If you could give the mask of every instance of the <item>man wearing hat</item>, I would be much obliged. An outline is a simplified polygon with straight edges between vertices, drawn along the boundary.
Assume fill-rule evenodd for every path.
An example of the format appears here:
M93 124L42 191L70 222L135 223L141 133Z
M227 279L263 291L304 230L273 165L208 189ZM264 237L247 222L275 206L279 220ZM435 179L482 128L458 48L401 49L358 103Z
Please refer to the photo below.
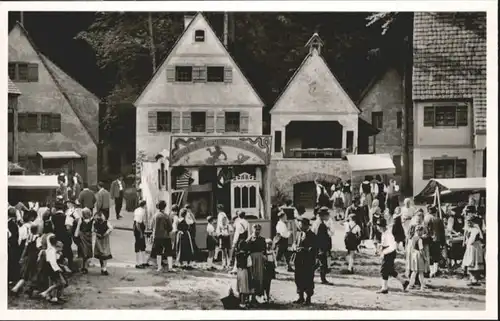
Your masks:
M330 253L332 246L330 227L326 224L330 218L329 207L324 206L319 209L318 216L319 214L319 219L315 221L313 230L316 234L317 247L318 251L318 258L320 265L320 275L322 284L331 284L326 278L329 269L328 266L328 256Z
M291 234L288 228L287 223L287 217L284 211L280 211L278 214L279 219L276 225L276 242L278 250L276 259L278 263L284 256L288 268L288 272L293 272L292 264L291 263L288 248L288 241Z
M309 305L311 304L311 298L314 292L314 278L316 255L316 244L317 246L316 236L310 229L310 221L306 218L299 218L300 233L299 231L297 237L294 247L295 249L295 272L294 277L298 295L300 297L293 303ZM304 300L304 293L306 297Z

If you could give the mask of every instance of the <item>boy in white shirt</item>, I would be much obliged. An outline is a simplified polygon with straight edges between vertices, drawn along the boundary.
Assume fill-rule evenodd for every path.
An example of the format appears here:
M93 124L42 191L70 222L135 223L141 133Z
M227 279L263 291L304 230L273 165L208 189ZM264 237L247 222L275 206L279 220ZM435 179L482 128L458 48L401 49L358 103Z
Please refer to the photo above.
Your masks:
M376 293L387 294L388 292L388 280L389 276L396 278L400 281L404 292L409 285L409 281L405 280L396 272L394 263L396 256L398 245L392 233L391 229L387 229L387 223L385 219L381 218L378 222L377 228L381 233L381 242L377 251L382 259L381 271L382 281L382 288Z
M278 214L279 221L276 225L277 241L277 254L276 259L278 263L284 256L289 272L294 272L290 261L290 257L288 249L288 240L291 234L286 223L286 215L282 210Z

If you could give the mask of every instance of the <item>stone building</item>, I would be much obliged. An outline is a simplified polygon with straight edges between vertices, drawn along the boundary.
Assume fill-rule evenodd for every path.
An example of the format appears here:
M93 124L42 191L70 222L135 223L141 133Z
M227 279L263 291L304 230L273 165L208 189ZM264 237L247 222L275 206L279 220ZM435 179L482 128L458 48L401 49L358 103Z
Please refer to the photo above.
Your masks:
M22 25L18 23L10 32L8 38L8 71L9 77L16 85L22 93L18 99L18 141L19 163L31 173L37 174L42 170L47 172L58 171L63 168L72 169L79 173L85 181L92 185L97 183L98 126L99 122L98 115L99 99L87 90L40 52ZM9 143L13 140L9 131ZM9 153L13 149L9 147Z
M345 91L330 69L321 55L322 42L318 34L314 34L308 42L309 52L289 82L271 110L271 133L273 137L272 169L274 193L282 195L307 208L313 207L315 189L314 182L316 178L325 185L329 186L340 179L344 180L351 179L351 169L345 155L368 154L369 136L379 132L360 117L360 110Z
M486 13L440 13L420 12L415 14L414 23L413 92L414 118L413 190L417 194L427 183L428 179L435 178L481 177L486 176Z

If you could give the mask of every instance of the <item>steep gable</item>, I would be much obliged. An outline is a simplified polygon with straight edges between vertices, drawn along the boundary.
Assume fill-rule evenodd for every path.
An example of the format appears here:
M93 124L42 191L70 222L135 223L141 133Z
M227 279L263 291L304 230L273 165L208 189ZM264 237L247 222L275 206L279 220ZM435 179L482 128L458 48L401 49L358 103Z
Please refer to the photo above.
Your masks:
M65 99L75 115L80 121L83 127L95 144L98 144L98 127L99 121L98 117L99 99L74 80L40 52L23 26L18 23L9 34L9 61L19 61L39 63L39 77L47 77L52 81L45 81L42 79L37 83L20 83L19 86L26 87L28 92L33 92L42 91L39 93L56 90ZM47 84L51 82L55 88L50 88ZM23 98L24 99L29 99L29 95ZM12 45L14 41L17 45Z
M255 107L263 107L263 102L226 49L202 14L198 13L184 31L167 57L162 63L135 103L135 107L143 105L173 105L178 106L201 105L207 106L212 105L223 106L227 105ZM227 83L217 83L195 82L180 83L167 81L167 69L176 65L209 66L224 66L232 68L232 81ZM195 30L204 30L206 39L202 42L195 42Z
M276 113L300 113L304 112L327 113L341 113L354 114L359 113L359 110L333 74L324 60L315 49L304 59L304 60L294 75L293 75L285 89L271 110L271 114Z

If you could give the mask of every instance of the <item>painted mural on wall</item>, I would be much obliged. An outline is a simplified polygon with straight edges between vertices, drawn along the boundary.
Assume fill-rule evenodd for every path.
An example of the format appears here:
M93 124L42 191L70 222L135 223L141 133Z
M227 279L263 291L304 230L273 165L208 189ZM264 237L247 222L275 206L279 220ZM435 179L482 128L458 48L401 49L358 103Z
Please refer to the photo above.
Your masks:
M271 147L271 136L200 136L196 137L190 136L172 136L171 161L171 166L218 166L241 165L268 165L270 161Z

